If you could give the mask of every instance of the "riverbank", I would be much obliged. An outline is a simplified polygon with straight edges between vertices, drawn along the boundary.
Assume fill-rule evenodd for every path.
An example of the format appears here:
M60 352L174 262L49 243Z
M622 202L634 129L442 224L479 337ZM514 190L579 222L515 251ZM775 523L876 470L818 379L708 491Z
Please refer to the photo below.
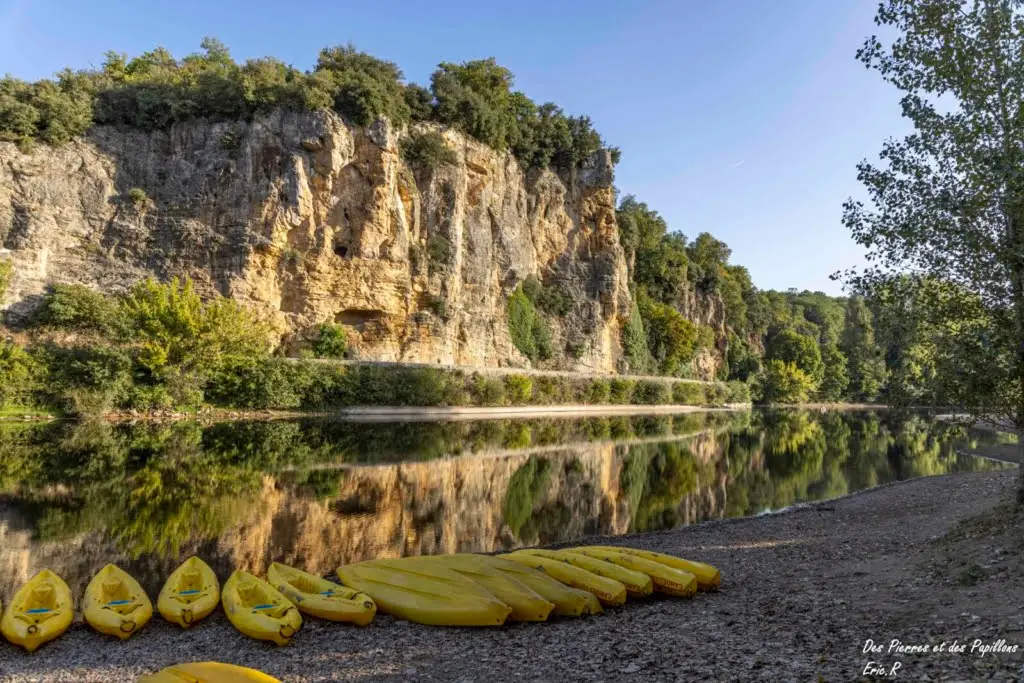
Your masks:
M221 408L209 408L192 412L166 411L110 411L102 417L110 422L169 422L185 420L212 422L314 418L327 418L358 422L400 422L478 420L495 419L622 416L639 415L664 415L701 412L742 411L764 406L754 406L750 403L728 403L716 406L699 406L674 404L579 404L557 405L493 406L357 406L326 411L308 410L241 410ZM870 404L834 403L830 404L800 404L769 407L775 409L814 410L888 410L885 406ZM0 422L23 422L62 419L56 415L38 412L0 414Z
M969 679L1008 680L1024 675L1024 580L1018 562L1024 551L1024 515L999 504L1011 496L1017 472L1003 471L923 478L777 514L709 523L607 541L683 555L716 564L724 574L723 590L687 601L661 600L633 603L599 617L481 630L434 629L379 617L367 628L357 629L310 620L291 647L274 650L235 633L220 612L186 633L155 619L143 632L123 644L104 639L77 623L67 635L31 657L0 644L0 682L125 681L178 661L212 659L256 666L288 682L382 679L405 680L693 680L857 680L871 660L890 668L899 660L902 677L909 680ZM894 638L909 645L967 642L964 654L864 654L866 639L887 645ZM980 656L969 651L974 640L992 644L1000 640L1019 646L1017 653Z
M400 422L554 418L647 415L666 415L687 413L750 410L751 404L728 404L715 408L674 404L664 405L618 405L612 404L590 405L579 404L575 405L547 405L491 407L385 407L373 406L344 408L331 411L277 411L271 410L249 411L216 410L193 414L184 413L152 414L111 413L106 418L116 422L184 420L195 419L206 421L261 420L311 418L327 418L353 422Z

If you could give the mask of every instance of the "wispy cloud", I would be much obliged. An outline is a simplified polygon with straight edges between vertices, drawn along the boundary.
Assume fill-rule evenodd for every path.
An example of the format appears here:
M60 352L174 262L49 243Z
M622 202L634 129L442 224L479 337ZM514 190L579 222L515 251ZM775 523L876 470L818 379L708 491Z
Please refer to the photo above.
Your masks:
M741 166L745 163L745 160L742 160L732 165L732 168L737 168Z

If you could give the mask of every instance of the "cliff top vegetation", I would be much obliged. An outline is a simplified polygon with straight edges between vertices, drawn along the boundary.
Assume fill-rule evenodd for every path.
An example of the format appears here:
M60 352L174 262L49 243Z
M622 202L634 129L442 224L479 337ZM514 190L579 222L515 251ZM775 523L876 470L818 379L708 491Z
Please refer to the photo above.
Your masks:
M510 150L525 168L550 166L569 170L606 145L587 116L570 116L554 103L538 104L514 87L514 75L491 58L460 63L442 62L432 76L430 87L404 83L402 70L395 64L359 51L352 45L322 48L313 70L303 72L271 56L237 63L226 46L214 37L201 42L201 51L179 59L160 47L132 58L110 51L99 68L75 71L66 68L52 78L30 83L8 76L0 79L0 140L16 142L27 151L36 141L60 146L100 124L155 130L198 118L221 120L243 119L277 108L305 111L334 110L355 125L366 126L382 116L399 125L411 122L432 121L447 125L499 150ZM618 149L612 148L613 160L618 160Z

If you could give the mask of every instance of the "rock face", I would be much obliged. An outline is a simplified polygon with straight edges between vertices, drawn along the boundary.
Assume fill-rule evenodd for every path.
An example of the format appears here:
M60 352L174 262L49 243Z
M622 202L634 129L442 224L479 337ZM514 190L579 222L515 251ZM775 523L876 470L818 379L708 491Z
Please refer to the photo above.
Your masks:
M41 147L28 156L9 143L0 144L0 255L14 261L14 278L7 299L8 319L14 322L33 308L49 284L82 283L109 292L122 291L144 277L190 276L204 295L225 294L260 308L274 321L284 344L294 346L317 325L328 321L346 326L356 358L487 366L529 364L510 342L504 306L511 291L529 275L558 288L573 302L571 312L551 321L556 353L551 365L568 369L614 371L621 356L619 326L629 309L628 274L616 227L611 161L607 152L598 152L571 175L537 170L524 174L515 159L451 131L442 133L458 161L435 168L409 168L399 153L400 138L424 130L396 131L383 119L368 128L351 127L333 113L275 112L247 122L194 122L155 132L96 128L87 138L59 148ZM571 340L577 359L563 353Z

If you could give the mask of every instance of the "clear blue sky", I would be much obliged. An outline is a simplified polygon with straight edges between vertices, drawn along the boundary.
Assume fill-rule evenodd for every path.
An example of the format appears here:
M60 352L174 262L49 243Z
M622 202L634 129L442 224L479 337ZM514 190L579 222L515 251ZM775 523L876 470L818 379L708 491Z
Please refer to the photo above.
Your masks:
M875 157L885 137L906 132L894 91L854 59L855 50L874 29L875 0L666 0L659 2L608 0L518 0L511 2L393 0L389 2L243 0L135 0L0 0L0 70L28 80L44 77L67 65L77 69L100 64L107 49L135 55L160 44L179 56L197 50L202 36L213 35L226 42L236 59L272 55L303 69L310 68L320 47L352 41L361 49L400 64L408 80L426 84L436 63L494 56L516 74L516 86L537 101L555 101L570 113L590 115L605 138L624 152L615 183L662 213L672 228L692 237L707 230L733 247L733 262L748 266L757 287L841 290L827 275L862 261L862 250L850 240L840 221L842 201L851 194L861 196L854 164L863 157Z

